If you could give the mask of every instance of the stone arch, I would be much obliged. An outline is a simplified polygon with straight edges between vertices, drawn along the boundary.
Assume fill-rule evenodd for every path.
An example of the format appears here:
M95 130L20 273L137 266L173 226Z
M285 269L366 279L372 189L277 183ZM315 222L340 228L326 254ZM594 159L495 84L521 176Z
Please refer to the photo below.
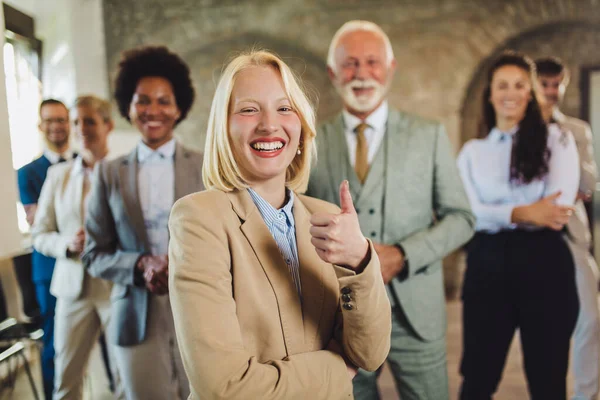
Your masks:
M188 121L178 128L178 134L187 143L194 147L203 147L205 132L201 129L205 129L212 99L220 73L227 61L240 52L253 48L262 48L275 52L290 66L303 81L310 98L317 104L317 109L319 117L327 117L341 108L341 103L328 78L325 60L320 56L308 50L298 42L290 43L260 32L247 32L241 35L226 38L180 53L190 66L197 93L196 100Z

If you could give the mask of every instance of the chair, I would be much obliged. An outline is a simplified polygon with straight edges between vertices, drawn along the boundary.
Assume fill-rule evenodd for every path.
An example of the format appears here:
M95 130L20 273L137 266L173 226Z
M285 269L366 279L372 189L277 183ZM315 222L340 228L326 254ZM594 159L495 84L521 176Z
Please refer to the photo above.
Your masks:
M30 331L28 324L19 323L15 318L8 318L0 323L0 349L3 349L0 353L0 364L6 362L8 365L8 385L13 388L16 381L16 371L18 368L18 363L13 370L11 363L11 359L18 355L23 360L23 364L29 380L30 385L34 394L34 398L38 400L39 396L36 387L27 358L24 351L26 347L24 343L30 342L36 345L41 357L41 340L44 334L41 329L37 329Z
M6 362L10 362L13 357L18 356L23 360L23 364L29 380L34 396L35 400L39 400L39 397L32 374L30 369L28 360L24 353L25 345L21 342L17 342L5 350L0 353L0 364ZM16 379L9 363L9 379L11 382L11 388L15 387L14 386L14 382Z

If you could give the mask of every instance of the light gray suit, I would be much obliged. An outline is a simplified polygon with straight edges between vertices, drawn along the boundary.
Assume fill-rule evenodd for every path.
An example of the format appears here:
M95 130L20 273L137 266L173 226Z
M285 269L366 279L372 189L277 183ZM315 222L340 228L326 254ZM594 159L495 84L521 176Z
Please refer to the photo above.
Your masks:
M137 368L141 371L122 371L125 391L135 394L129 398L161 399L161 388L169 386L170 372L162 369L161 363L169 363L166 359L161 360L158 348L161 344L161 335L156 325L164 322L166 331L173 323L167 296L151 295L134 269L138 259L151 251L138 195L138 165L136 148L129 155L99 164L95 171L94 185L91 190L85 224L86 234L86 243L82 259L91 275L114 282L111 296L112 306L112 315L107 338L117 345L117 361L125 359L132 364L127 369ZM174 158L175 177L174 200L203 189L201 177L202 154L187 149L177 142ZM169 318L162 318L162 310L169 314ZM154 350L157 354L153 363L151 355ZM165 332L162 342L170 340ZM175 358L180 356L175 348Z
M364 234L375 242L387 244L401 244L409 264L407 274L394 278L387 287L394 310L393 317L392 348L388 358L402 399L445 399L448 395L445 350L445 332L446 326L442 268L442 258L469 240L473 233L475 220L466 197L446 133L441 124L394 110L390 108L384 138L371 165L366 181L361 185L349 161L347 144L344 135L344 122L341 114L319 128L317 137L318 159L312 172L307 194L339 205L338 190L341 180L348 179ZM356 399L376 398L375 376L362 371L354 380Z
M574 214L570 219L567 226L569 246L573 254L576 266L576 281L580 305L579 315L573 336L573 367L575 386L575 399L580 400L596 399L599 393L600 365L600 318L597 299L598 289L598 268L595 261L590 252L591 236L587 214L583 201L576 200ZM586 194L594 193L597 177L597 167L594 158L592 133L588 123L579 119L566 116L558 110L554 110L553 117L562 128L571 132L575 140L579 154L580 166L580 184L579 191Z

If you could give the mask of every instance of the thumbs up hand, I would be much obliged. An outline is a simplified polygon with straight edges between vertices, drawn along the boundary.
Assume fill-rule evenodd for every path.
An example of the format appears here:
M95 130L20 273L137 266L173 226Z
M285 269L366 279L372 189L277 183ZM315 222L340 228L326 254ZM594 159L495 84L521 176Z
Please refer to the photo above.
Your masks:
M349 189L348 181L343 181L340 187L340 198L341 214L335 214L320 212L312 215L310 232L312 236L311 241L321 259L326 262L346 267L355 270L359 270L370 260L370 255L368 242L361 232L358 219Z

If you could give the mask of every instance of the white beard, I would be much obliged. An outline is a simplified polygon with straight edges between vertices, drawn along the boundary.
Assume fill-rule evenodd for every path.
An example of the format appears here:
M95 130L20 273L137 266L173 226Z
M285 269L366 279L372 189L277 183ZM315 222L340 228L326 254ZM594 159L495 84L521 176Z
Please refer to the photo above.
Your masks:
M365 80L358 80L356 79L342 86L337 84L336 83L335 88L342 98L345 104L350 108L361 113L373 111L387 94L390 86L391 80L388 80L384 86L375 80L371 79ZM356 88L373 88L373 93L366 95L356 96L353 90Z

